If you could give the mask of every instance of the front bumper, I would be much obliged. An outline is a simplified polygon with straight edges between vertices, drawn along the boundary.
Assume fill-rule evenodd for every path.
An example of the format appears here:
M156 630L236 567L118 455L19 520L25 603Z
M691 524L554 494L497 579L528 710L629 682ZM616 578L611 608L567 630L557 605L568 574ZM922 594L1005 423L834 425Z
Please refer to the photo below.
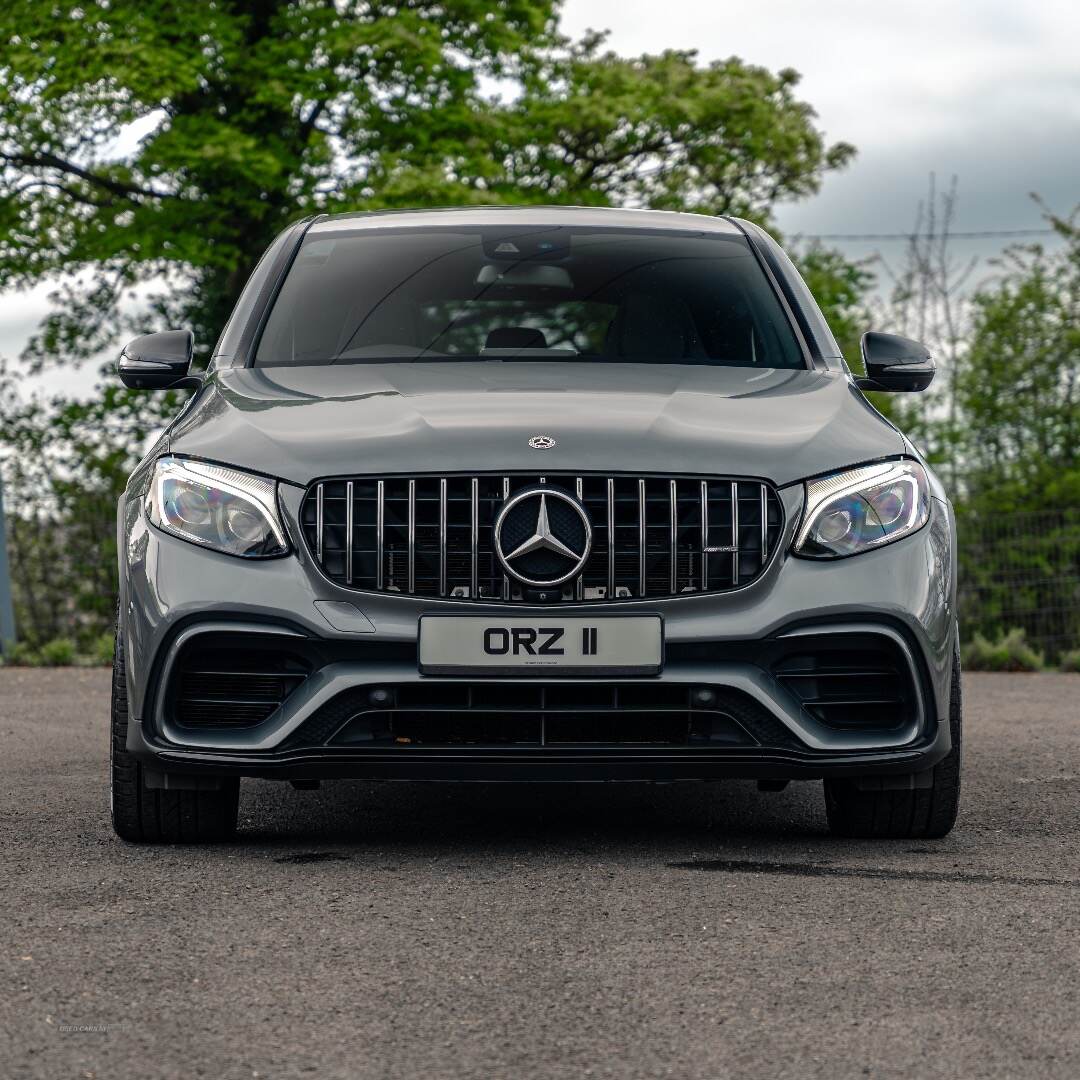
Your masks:
M302 492L285 485L282 500L295 552L287 558L247 563L206 551L161 533L147 523L136 500L121 507L122 553L121 613L129 686L129 749L151 767L167 773L228 773L286 779L341 776L391 779L546 780L599 779L662 780L732 776L799 778L876 773L916 773L929 768L949 752L947 713L955 636L952 525L948 505L935 500L928 526L910 538L851 559L818 563L789 556L790 536L799 517L801 488L784 489L787 529L780 553L760 580L737 592L617 604L619 612L658 611L663 615L668 659L661 675L621 681L630 692L643 685L714 688L761 712L764 733L746 720L740 729L749 738L698 741L696 745L528 745L413 745L303 744L301 737L343 695L375 688L459 688L463 680L420 676L415 657L418 618L426 612L491 613L493 605L358 593L331 584L311 562L297 534L295 514ZM316 655L311 674L266 720L242 729L194 729L176 723L170 710L175 668L186 647L206 634L225 634L291 643ZM901 657L912 691L904 721L885 730L831 727L821 722L781 682L764 658L801 640L855 640L851 635L875 636ZM322 605L351 604L358 616L349 623ZM567 605L558 612L602 617L602 607ZM585 680L600 693L619 680Z

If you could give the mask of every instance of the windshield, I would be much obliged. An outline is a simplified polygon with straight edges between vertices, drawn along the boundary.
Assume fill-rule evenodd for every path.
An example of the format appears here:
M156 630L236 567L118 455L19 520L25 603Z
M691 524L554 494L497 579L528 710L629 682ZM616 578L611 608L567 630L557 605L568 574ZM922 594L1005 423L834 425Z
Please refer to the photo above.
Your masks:
M743 237L692 232L557 227L481 228L378 228L306 236L275 303L257 349L255 365L314 365L375 362L442 362L487 360L509 362L618 362L799 368L805 365L797 340L768 280Z

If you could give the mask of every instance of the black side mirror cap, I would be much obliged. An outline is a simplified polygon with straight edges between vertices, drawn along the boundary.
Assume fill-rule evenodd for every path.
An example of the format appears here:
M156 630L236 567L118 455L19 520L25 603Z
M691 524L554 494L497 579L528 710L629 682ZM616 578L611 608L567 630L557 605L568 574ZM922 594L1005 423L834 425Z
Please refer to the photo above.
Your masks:
M888 392L915 392L925 390L933 380L936 370L935 363L927 347L916 341L896 335L872 331L864 334L861 340L861 351L867 376L854 379L859 389Z
M202 383L202 377L191 373L190 368L193 352L193 333L189 330L171 330L141 336L128 343L122 351L117 364L117 371L124 385L132 389L165 390L169 389L198 388Z

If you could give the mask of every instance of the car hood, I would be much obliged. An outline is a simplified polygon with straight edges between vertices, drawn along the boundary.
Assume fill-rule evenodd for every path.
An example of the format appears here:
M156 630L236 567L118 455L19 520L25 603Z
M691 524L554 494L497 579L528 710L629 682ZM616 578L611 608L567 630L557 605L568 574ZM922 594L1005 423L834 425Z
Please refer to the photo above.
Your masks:
M344 474L451 472L598 472L726 474L767 478L781 486L811 475L904 451L902 436L870 406L847 377L815 371L605 363L522 363L485 361L408 364L369 364L226 369L212 376L171 430L172 451L252 469L303 485L319 477ZM531 449L528 439L543 434L556 440L551 449Z

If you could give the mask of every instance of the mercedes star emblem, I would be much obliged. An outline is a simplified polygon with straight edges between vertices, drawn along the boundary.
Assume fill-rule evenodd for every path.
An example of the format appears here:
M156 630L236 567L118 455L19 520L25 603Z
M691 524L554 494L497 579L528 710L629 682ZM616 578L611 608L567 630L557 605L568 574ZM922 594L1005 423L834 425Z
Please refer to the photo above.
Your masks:
M539 587L557 586L576 576L584 567L591 551L592 529L587 513L579 501L569 494L556 488L532 487L516 493L504 504L495 521L494 532L496 556L505 570L523 584Z
M548 449L552 448L556 445L556 441L553 437L546 435L535 435L528 440L528 445L534 449Z

